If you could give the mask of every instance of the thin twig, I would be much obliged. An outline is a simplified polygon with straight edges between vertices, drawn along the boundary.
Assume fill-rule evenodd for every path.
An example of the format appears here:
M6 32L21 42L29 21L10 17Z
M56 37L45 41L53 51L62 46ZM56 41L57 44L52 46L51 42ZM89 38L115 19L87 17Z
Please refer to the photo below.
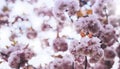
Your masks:
M70 19L73 24L73 18L72 20L71 16L69 16Z
M19 62L18 67L17 69L20 69L21 63L20 64Z
M8 57L8 55L4 53L0 52L1 55L7 57Z
M108 22L108 18L107 7L104 8L106 18L107 20L107 24Z
M85 69L87 69L87 56L85 56Z
M74 69L74 61L72 64L72 69Z

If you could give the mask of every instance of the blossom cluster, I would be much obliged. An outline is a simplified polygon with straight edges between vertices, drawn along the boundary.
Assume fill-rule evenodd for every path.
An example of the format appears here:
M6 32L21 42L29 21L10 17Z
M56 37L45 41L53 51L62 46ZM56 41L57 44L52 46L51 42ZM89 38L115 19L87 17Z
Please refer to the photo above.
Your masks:
M0 7L0 60L0 64L7 62L10 68L13 69L115 69L120 68L120 23L119 19L115 14L114 8L115 0L44 0L6 0L4 1L3 1L5 5L1 8L1 4ZM119 67L115 68L113 68L117 65Z
M16 68L16 69L21 67L24 66L25 66L26 62L27 64L29 60L34 56L35 56L35 53L31 50L33 49L28 48L28 45L26 45L18 44L20 45L12 46L6 49L2 49L1 53L1 57L6 61L7 61L11 68Z

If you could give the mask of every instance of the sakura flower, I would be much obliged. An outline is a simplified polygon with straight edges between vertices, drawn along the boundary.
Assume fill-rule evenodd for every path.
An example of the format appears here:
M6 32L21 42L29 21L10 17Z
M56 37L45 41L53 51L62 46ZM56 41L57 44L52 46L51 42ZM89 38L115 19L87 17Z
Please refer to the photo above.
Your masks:
M64 52L65 51L68 49L68 45L65 39L63 38L56 38L53 42L53 48L55 52L62 51Z
M78 1L72 0L60 0L62 1L56 0L55 3L55 7L53 9L53 14L55 17L57 19L61 22L63 22L67 20L67 15L66 17L65 12L69 13L68 14L68 16L70 16L75 15L76 11L80 10L79 9L79 5Z
M114 60L107 60L103 59L100 61L100 65L101 63L103 65L105 69L109 69L112 68L113 64L114 64Z
M81 30L84 30L87 34L87 32L91 32L95 34L96 34L100 31L102 30L102 26L100 22L97 18L96 19L94 15L92 16L91 16L84 18L79 18L77 22L76 20L75 27L77 32L80 33Z
M56 58L54 61L50 62L49 69L72 69L73 68L72 65L71 58L69 57L65 57L61 58Z
M104 52L104 56L106 60L110 60L114 59L116 54L115 55L114 48L109 48L109 47L105 49Z
M101 46L100 40L96 37L89 38L85 37L83 39L82 37L80 44L76 47L78 48L76 48L79 53L86 55L91 55L98 51L100 48L100 44Z
M16 52L11 53L9 59L8 57L8 62L10 66L10 67L14 68L18 68L21 60L20 58L20 54L21 52L20 51L16 51Z
M117 56L120 58L120 44L116 49Z
M78 12L79 8L79 4L78 1L71 0L69 4L68 5L68 15L71 16L75 14L77 10Z
M37 32L33 29L31 28L30 30L29 28L26 35L28 39L33 39L37 37Z
M96 63L102 59L100 58L102 58L104 53L102 49L99 49L99 51L97 51L93 54L92 55L90 59L89 60L90 63Z
M29 48L27 47L29 46L22 46L18 45L18 46L11 47L7 49L2 51L1 53L1 57L2 56L4 60L8 62L11 68L16 68L17 69L18 68L19 69L20 67L25 65L25 63L27 63L29 59L31 59L34 55L35 57L35 53Z
M76 48L79 44L79 41L77 40L72 40L70 44L69 50L72 54L76 54Z
M112 25L110 24L108 24L104 26L104 28L100 34L99 38L101 39L102 43L103 43L108 46L112 46L116 40L115 30L114 30Z
M81 38L80 42L77 42L76 40L76 44L74 43L76 45L71 44L71 46L73 46L72 50L71 48L69 49L72 54L73 54L75 58L81 55L82 55L82 56L80 57L78 58L82 58L82 57L83 56L87 56L91 57L90 60L90 62L95 63L99 61L103 55L103 50L99 47L101 46L100 39L96 37L88 38L90 37L85 37ZM85 59L84 57L83 59ZM76 55L77 55L77 56L76 57ZM82 60L82 62L83 62L83 61Z

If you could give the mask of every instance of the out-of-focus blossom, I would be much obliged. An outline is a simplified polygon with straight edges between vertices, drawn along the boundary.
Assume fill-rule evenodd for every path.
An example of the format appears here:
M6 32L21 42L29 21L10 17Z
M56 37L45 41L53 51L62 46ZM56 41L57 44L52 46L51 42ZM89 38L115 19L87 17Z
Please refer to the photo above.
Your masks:
M99 47L101 46L100 39L96 37L88 38L90 37L84 37L82 38L81 38L80 42L78 41L74 42L74 45L73 43L71 44L72 48L69 49L72 54L76 56L76 55L80 55L89 56L92 58L90 58L90 62L95 63L100 60L100 59L103 55L103 50Z
M114 63L114 61L113 60L109 60L101 59L100 62L95 65L94 69L111 69Z
M29 28L26 35L28 39L33 39L37 37L37 33L34 29L30 28L30 30Z
M104 52L104 58L105 56L106 60L110 60L114 59L116 54L115 55L114 48L109 48L109 47L105 49Z
M117 39L116 38L115 31L112 25L110 24L106 24L108 25L104 25L104 29L100 32L99 37L101 39L102 43L108 46L112 46Z
M81 30L84 30L87 34L87 32L91 32L95 34L96 34L103 29L103 28L99 20L93 15L94 16L84 17L86 18L83 17L78 19L80 20L76 21L75 26L77 32L80 33Z
M53 48L55 52L62 51L64 52L65 51L68 49L68 45L65 39L63 38L56 38L53 42Z
M120 58L120 44L116 49L117 56Z
M61 22L64 22L67 18L67 17L64 12L67 12L68 14L68 16L76 15L75 14L77 10L78 12L79 8L79 3L77 1L73 0L60 0L62 1L56 0L55 5L55 7L53 9L53 13L56 19L57 19Z
M65 57L61 58L57 58L51 62L50 61L49 68L47 69L73 69L72 64L71 58L69 57Z
M25 63L26 63L36 54L29 48L27 47L29 46L26 46L22 45L24 46L18 45L17 46L13 46L8 48L9 49L3 49L1 52L1 57L6 61L7 61L11 68L20 68L20 67L25 65Z

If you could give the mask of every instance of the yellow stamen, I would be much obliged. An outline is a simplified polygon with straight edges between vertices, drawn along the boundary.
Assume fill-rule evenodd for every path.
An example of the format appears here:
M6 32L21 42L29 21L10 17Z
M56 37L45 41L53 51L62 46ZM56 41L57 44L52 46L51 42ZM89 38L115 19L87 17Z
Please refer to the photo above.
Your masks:
M82 11L80 10L76 12L78 18L79 17L83 17L84 15Z
M93 13L92 9L88 9L86 12L88 16L89 15Z
M80 32L81 37L85 37L86 35L84 31L82 29Z
M89 33L88 36L90 38L92 38L93 34L94 33Z

